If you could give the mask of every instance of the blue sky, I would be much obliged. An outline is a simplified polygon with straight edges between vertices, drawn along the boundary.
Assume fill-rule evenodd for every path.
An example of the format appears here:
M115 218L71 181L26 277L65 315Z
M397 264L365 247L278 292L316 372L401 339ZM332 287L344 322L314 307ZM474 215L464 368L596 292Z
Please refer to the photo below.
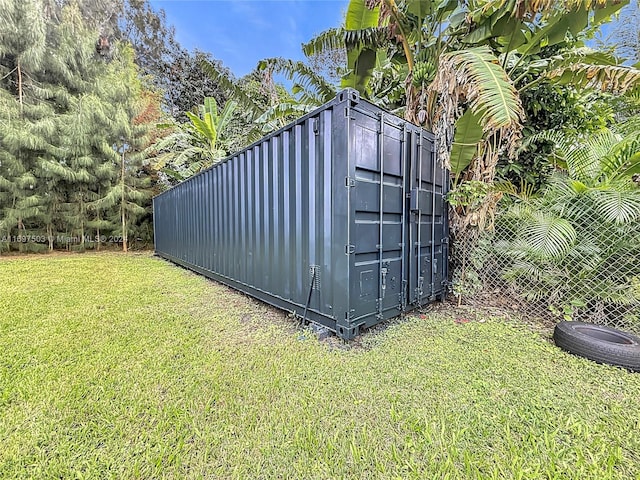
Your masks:
M177 39L183 47L192 50L197 48L212 54L214 58L221 60L238 77L248 74L261 59L277 56L294 59L302 59L301 44L327 28L336 27L341 24L348 0L150 0L155 9L165 9L167 22L175 27Z

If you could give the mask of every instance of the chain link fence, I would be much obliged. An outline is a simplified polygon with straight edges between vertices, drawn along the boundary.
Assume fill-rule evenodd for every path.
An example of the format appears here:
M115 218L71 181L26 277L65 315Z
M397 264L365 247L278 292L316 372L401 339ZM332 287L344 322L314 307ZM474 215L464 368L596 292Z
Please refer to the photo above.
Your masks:
M598 199L585 197L568 205L549 204L546 209L540 204L534 209L519 205L500 208L490 228L482 232L473 229L454 242L452 252L453 291L459 303L483 307L494 307L513 312L521 317L543 321L578 320L611 326L640 334L640 221L632 215L627 218L619 215L615 218L598 203Z

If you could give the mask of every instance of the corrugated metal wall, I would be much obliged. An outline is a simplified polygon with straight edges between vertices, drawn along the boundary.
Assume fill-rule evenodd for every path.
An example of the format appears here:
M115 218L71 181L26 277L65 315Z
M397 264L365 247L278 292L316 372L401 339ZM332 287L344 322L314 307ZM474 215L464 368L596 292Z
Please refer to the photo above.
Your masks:
M371 326L408 308L430 301L444 292L446 282L447 234L446 210L443 199L446 193L447 175L435 160L432 135L360 99L356 91L345 90L328 104L209 169L154 198L154 223L157 253L170 260L239 289L279 307L300 314L308 307L307 318L332 329L345 338L353 338L362 327Z

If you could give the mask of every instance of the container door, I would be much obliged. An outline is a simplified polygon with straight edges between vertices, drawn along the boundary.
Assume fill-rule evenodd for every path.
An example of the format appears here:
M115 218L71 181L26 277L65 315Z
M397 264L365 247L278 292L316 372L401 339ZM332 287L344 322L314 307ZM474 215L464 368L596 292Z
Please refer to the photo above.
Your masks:
M350 288L351 306L350 317L353 322L363 319L365 325L377 323L380 319L393 317L404 307L403 280L405 273L404 237L405 233L404 223L405 169L404 127L401 122L385 114L361 110L354 108L352 112L352 162L350 176L347 180L350 192L350 214L353 219L350 250L351 283Z
M448 241L444 196L446 192L446 175L444 169L437 163L434 142L424 131L412 131L407 145L410 152L408 156L409 170L408 181L408 228L409 232L408 253L408 302L415 306L420 306L433 300L444 292L446 281L446 245Z

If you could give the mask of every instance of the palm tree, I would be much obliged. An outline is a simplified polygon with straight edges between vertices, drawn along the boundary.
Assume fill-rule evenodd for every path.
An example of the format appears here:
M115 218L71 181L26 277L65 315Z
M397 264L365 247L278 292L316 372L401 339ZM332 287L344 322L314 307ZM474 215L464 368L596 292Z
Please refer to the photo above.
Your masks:
M290 96L284 101L274 98L269 107L255 119L261 133L265 134L284 126L292 119L305 114L334 98L338 89L308 65L303 62L280 58L268 58L259 62L257 70L263 73L271 89L274 74L284 74L287 79L293 82Z
M434 130L439 141L439 157L452 168L456 182L466 181L492 183L500 153L513 155L521 135L524 114L519 93L541 81L571 82L582 87L599 87L610 91L623 92L633 87L640 78L640 71L617 65L611 57L575 47L581 44L575 39L586 27L595 28L629 2L614 0L580 0L529 2L490 0L462 3L446 0L417 0L397 3L393 0L350 0L344 28L328 30L304 46L305 54L312 54L324 49L347 48L348 72L341 85L356 88L369 99L392 98L385 106L403 110L405 118ZM497 202L490 194L483 208L490 209ZM468 218L456 223L462 229L469 225ZM546 52L551 46L558 53L550 57Z
M238 81L206 59L200 61L201 69L235 102L240 105L246 121L254 126L243 133L243 147L257 140L263 135L282 127L297 117L308 112L318 105L324 103L323 99L327 98L327 93L332 87L304 63L277 58L260 61L255 71ZM291 96L273 81L273 73L284 73L295 82L293 88L295 93ZM255 88L257 83L259 87L259 93ZM335 97L335 87L332 91Z
M551 161L567 173L573 181L582 185L581 189L594 188L601 188L607 186L613 182L633 180L634 176L640 174L640 117L633 117L625 122L589 135L569 135L560 131L548 131L537 134L528 139L528 143L534 142L538 140L545 140L553 143L553 148Z
M536 137L552 141L555 145L554 159L562 167L541 195L515 198L497 221L495 236L496 256L503 267L500 274L512 289L530 301L546 301L555 312L573 318L578 314L587 315L590 320L609 322L611 315L623 312L631 328L640 328L640 234L640 188L632 179L640 170L640 133L636 119L617 127L617 132L608 130L586 137L567 136L559 132L543 132Z
M216 101L211 97L205 97L203 105L199 105L199 115L192 112L185 112L190 122L183 125L177 124L162 125L163 127L175 129L173 133L162 139L150 148L152 152L156 154L154 158L154 168L164 171L168 175L176 180L183 180L209 167L227 155L221 137L229 123L237 106L235 101L229 100L222 111L218 112Z

